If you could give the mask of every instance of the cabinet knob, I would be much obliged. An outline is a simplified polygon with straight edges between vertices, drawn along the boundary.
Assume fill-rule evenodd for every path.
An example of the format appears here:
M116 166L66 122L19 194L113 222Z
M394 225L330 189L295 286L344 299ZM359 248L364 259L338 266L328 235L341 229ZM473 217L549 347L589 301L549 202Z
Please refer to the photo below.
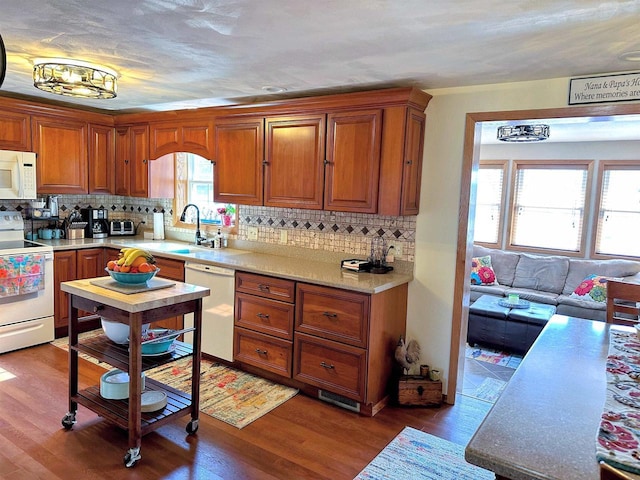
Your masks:
M327 312L326 311L321 314L329 318L337 318L337 313Z
M262 319L269 319L269 315L268 314L258 313L256 316Z
M322 361L320 364L323 368L328 369L335 369L334 365L330 364L325 363L327 362Z
M328 165L329 163L330 162L326 159L324 159L323 163L325 164L323 165Z
M258 286L259 290L269 292L269 290L270 290L268 285L260 284Z
M260 355L265 355L267 354L267 350L262 350L258 348L254 351Z
M270 163L266 160L263 160L262 163L264 166L268 166L269 164Z
M147 159L143 159L142 162L143 164L147 164L148 162L148 160Z
M412 165L413 161L411 160L407 160L406 163L408 165Z
M127 160L126 158L124 161L125 164L128 164L129 162L128 158Z
M96 305L95 307L94 305L93 311L94 313L98 313L99 311L104 310L104 305Z

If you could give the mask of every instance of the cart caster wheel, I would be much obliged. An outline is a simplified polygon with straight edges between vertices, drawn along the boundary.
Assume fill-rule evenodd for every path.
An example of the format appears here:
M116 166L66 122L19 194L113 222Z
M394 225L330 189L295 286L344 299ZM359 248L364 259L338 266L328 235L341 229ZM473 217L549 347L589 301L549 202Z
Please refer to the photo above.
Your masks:
M62 418L61 422L62 426L67 430L71 429L76 422L75 413L68 413Z
M193 420L187 424L186 428L186 432L190 435L192 435L196 433L198 429L198 420Z
M130 468L136 465L141 458L140 452L140 448L131 448L125 455L123 460L125 467Z

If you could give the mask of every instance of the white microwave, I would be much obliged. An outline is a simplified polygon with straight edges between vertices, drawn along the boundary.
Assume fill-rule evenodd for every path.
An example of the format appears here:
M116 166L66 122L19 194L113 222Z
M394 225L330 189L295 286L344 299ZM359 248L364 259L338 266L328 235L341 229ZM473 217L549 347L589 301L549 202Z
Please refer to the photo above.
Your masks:
M31 152L23 152L0 150L0 200L29 200L37 198L36 185L36 154Z

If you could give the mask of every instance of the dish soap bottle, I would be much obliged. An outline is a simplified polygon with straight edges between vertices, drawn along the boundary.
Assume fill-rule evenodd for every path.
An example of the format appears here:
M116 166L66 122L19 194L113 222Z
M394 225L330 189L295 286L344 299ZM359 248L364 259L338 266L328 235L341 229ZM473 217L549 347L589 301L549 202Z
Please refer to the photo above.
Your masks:
M221 231L222 230L218 229L217 233L213 240L213 244L214 248L221 248L222 246L222 236Z

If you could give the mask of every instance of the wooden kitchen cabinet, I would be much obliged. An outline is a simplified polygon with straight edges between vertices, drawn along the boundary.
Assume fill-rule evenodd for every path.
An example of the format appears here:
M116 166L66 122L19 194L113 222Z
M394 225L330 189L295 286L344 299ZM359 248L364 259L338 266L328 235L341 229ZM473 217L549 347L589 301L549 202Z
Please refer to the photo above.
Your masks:
M115 132L113 127L103 125L89 124L89 187L89 194L115 194Z
M31 151L31 133L30 116L26 113L10 111L3 108L0 112L0 149L4 150L23 151Z
M32 116L33 149L37 155L37 188L38 194L86 194L88 190L88 124L84 121L79 121L63 118Z
M281 117L267 117L265 128L264 206L312 209L323 209L323 200L326 114Z
M166 122L150 124L150 158L155 159L167 154L179 152L189 152L203 157L209 159L213 159L213 120L204 120Z
M360 403L360 410L362 414L373 415L387 404L389 399L395 350L399 337L405 334L408 284L404 284L375 294L369 294L298 282L296 288L296 309L294 339L293 378L308 385L337 394Z
M214 133L214 202L250 205L263 205L263 172L264 150L264 117L238 117L220 117L215 120Z
M385 110L385 126L383 130L381 165L381 177L378 210L379 215L417 215L419 211L425 127L425 114L417 108L407 107L390 107Z
M149 160L149 125L144 125L121 126L116 128L115 135L116 152L115 157L115 194L119 195L148 198L174 198L174 161L172 155L166 155L154 160Z
M327 159L324 190L324 209L329 210L367 213L376 213L378 202L378 187L380 163L380 154L382 119L381 109L347 112L342 112L328 115L327 126Z
M292 368L294 308L295 281L242 272L237 272L234 317L234 360L257 367L287 378L291 378Z
M55 334L56 338L63 337L68 334L69 315L68 294L62 291L60 287L60 283L79 279L99 277L108 275L104 270L106 262L103 248L91 248L87 249L58 251L54 252L54 316ZM80 317L85 318L95 316L93 312L80 312ZM94 322L91 326L91 329L98 325Z

